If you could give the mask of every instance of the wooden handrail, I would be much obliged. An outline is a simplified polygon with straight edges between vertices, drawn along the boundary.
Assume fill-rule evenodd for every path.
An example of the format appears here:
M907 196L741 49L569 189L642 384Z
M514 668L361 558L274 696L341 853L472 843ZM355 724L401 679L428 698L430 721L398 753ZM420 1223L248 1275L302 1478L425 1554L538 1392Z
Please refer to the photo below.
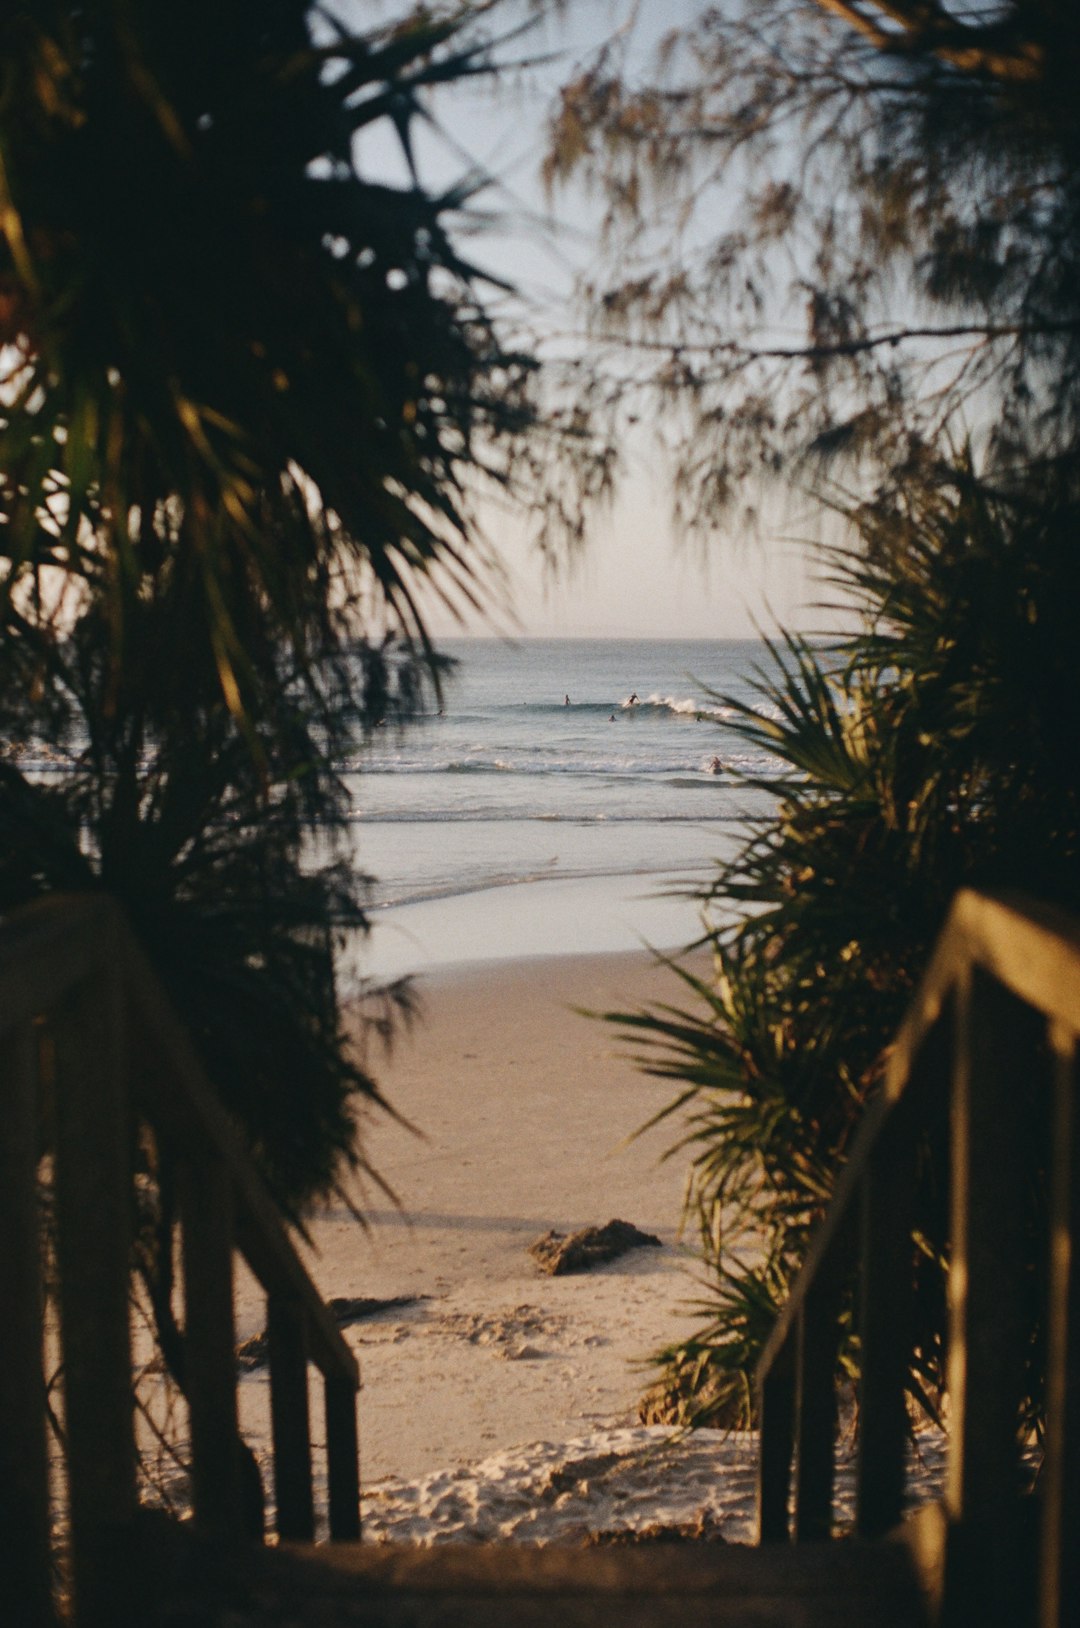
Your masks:
M864 1116L828 1207L760 1359L757 1376L760 1415L759 1522L761 1540L788 1539L791 1466L797 1456L796 1537L827 1537L831 1529L837 1327L845 1285L859 1264L861 1313L860 1450L856 1471L856 1528L862 1536L877 1537L900 1518L906 1426L904 1388L909 1352L915 1143L928 1115L950 1112L949 1451L942 1609L958 1622L1002 1610L1022 1567L1007 1514L1019 1485L1017 1430L1024 1341L1020 1188L1012 1163L1023 1136L1025 1088L1049 1091L1054 1118L1054 1162L1050 1202L1047 1405L1038 1596L1041 1628L1061 1628L1080 1619L1080 1585L1074 1540L1080 1508L1080 1129L1075 1077L1080 1025L1080 923L1054 908L1012 896L963 891L957 897L887 1059L882 1088Z
M53 1150L75 1605L78 1625L116 1620L121 1539L136 1510L128 1298L132 1116L144 1118L172 1149L178 1168L185 1288L185 1383L191 1428L195 1522L212 1535L235 1540L249 1524L236 1412L232 1253L237 1247L267 1295L278 1530L283 1537L314 1536L306 1366L312 1360L325 1379L330 1536L359 1536L356 1400L360 1373L354 1356L322 1300L119 906L102 895L46 899L0 921L0 1281L17 1350L0 1367L0 1593L33 1628L51 1622L40 1274L36 1181L46 1109ZM53 1103L44 1102L37 1064L41 1032L54 1036Z
M237 1245L265 1292L297 1302L308 1322L309 1356L326 1378L334 1376L359 1385L357 1361L294 1249L279 1214L211 1086L186 1033L130 931L124 931L124 977L131 1001L133 1024L147 1049L153 1048L154 1066L142 1075L151 1118L167 1127L174 1139L190 1141L192 1134L210 1147L228 1171L233 1186Z

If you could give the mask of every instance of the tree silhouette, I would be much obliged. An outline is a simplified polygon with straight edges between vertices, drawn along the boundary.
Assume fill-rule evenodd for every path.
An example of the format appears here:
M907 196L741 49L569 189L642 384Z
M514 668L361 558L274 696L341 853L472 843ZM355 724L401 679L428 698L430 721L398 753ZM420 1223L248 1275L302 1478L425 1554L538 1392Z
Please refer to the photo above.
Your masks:
M629 28L608 41L561 92L545 168L551 184L582 175L602 200L610 252L584 289L591 334L607 364L590 400L661 420L679 461L677 489L685 518L709 521L751 505L779 471L806 483L841 457L862 494L894 490L934 460L945 432L955 447L971 437L1000 479L1022 480L1028 467L1071 462L1078 435L1080 202L1076 183L1080 122L1074 88L1080 61L1080 28L1074 7L1052 0L1016 0L991 8L953 6L934 0L737 0L731 5L692 7L669 31L656 61L643 68Z
M861 627L824 645L792 637L779 643L752 710L729 698L739 732L774 755L777 776L760 784L773 806L704 896L717 905L712 976L688 976L689 1004L616 1016L649 1070L673 1085L686 1148L712 1294L699 1335L668 1352L667 1403L689 1416L748 1421L757 1359L845 1158L853 1128L881 1079L882 1058L957 887L1018 887L1080 908L1080 817L1069 742L1078 727L1080 587L1075 548L1080 440L1080 105L1075 98L1080 32L1076 7L1044 0L964 7L937 0L741 0L690 9L665 38L651 73L642 73L629 30L613 37L561 93L546 166L551 184L582 173L605 201L609 254L582 291L604 366L588 376L588 401L659 420L676 455L683 518L716 524L785 477L827 502L845 523L847 545L826 556L832 590ZM933 1412L943 1378L941 1159L929 1148L920 1202L919 1331L910 1374L911 1393ZM1028 1415L1041 1408L1039 1272L1033 1264ZM1046 1155L1046 1103L1030 1098L1031 1169Z
M29 0L0 21L0 338L4 367L0 419L0 729L7 748L0 790L0 896L5 907L52 888L106 887L122 899L281 1203L294 1213L354 1153L354 1107L378 1090L348 1048L333 977L334 936L363 922L364 880L334 848L350 808L339 774L373 724L411 712L440 671L417 600L421 583L451 597L476 595L473 499L485 481L505 489L520 436L531 422L528 359L504 351L478 295L482 278L455 250L449 225L469 201L467 185L442 194L373 179L358 166L356 136L382 124L410 151L423 91L491 68L462 11L440 20L421 9L360 37L328 23L304 0L196 0L182 8L159 0ZM51 773L27 769L46 750Z

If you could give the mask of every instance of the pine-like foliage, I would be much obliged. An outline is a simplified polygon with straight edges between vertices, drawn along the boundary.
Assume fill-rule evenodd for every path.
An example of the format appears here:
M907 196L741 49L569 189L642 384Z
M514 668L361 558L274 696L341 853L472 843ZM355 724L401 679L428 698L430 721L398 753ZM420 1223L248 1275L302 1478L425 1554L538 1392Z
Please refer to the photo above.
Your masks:
M678 462L677 503L687 522L718 522L757 505L779 471L812 483L823 465L843 455L867 491L901 486L937 457L943 427L958 441L972 434L1000 472L1041 459L1066 462L1077 452L1080 363L1080 102L1080 13L1066 0L1007 0L995 5L961 5L949 0L705 0L679 9L651 58L637 46L634 23L660 25L660 7L626 5L619 28L564 88L551 124L547 174L553 186L580 176L603 207L609 249L583 282L583 303L604 368L591 399L655 424Z

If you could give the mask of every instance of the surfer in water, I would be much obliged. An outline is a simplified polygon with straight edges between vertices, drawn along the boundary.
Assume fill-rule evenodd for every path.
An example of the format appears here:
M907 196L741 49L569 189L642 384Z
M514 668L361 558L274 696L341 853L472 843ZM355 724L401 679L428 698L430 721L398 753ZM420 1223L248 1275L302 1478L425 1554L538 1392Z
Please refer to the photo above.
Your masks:
M632 706L638 704L638 699L637 692L633 692L630 696L627 705Z
M565 694L564 699L564 706L569 707L571 703L570 702L569 694Z

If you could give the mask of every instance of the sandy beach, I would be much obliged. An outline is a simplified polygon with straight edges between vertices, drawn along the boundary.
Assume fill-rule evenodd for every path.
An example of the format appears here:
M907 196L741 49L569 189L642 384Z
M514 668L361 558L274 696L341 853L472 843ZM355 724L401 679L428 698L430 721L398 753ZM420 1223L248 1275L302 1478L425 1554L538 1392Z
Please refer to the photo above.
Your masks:
M471 966L432 974L422 981L423 1023L380 1072L392 1104L424 1137L385 1122L372 1122L365 1141L373 1163L399 1196L400 1213L368 1189L360 1196L371 1226L367 1239L341 1211L320 1221L318 1274L341 1270L348 1247L351 1294L427 1296L411 1312L355 1331L362 1363L365 1479L414 1475L534 1439L573 1437L597 1422L629 1422L645 1378L636 1363L678 1332L682 1304L693 1294L692 1259L677 1241L684 1161L660 1161L672 1137L667 1129L629 1140L665 1098L665 1088L634 1070L612 1029L573 1010L639 1002L674 990L676 980L644 954L542 958ZM664 1249L640 1249L597 1271L554 1279L539 1272L526 1247L550 1228L565 1233L616 1216L662 1238Z
M368 1541L571 1541L672 1528L749 1542L755 1533L755 1440L707 1431L674 1441L669 1428L639 1424L636 1405L651 1375L647 1357L693 1325L690 1304L699 1292L694 1253L678 1239L685 1159L662 1160L675 1135L673 1125L632 1136L666 1099L668 1088L636 1071L613 1030L575 1011L678 998L682 985L647 954L635 952L460 964L422 977L423 1020L378 1072L393 1106L416 1130L377 1115L365 1129L367 1155L398 1196L397 1208L369 1184L356 1190L366 1228L340 1203L315 1217L307 1264L324 1295L411 1300L344 1329L362 1367L360 1407L364 1529ZM551 1228L564 1233L619 1217L662 1241L581 1275L547 1277L528 1255L528 1245ZM245 1373L240 1386L242 1425L271 1485L266 1369ZM909 1490L914 1494L941 1481L941 1443L924 1437ZM241 1340L262 1328L262 1299L241 1279L237 1333ZM323 1409L313 1381L310 1408L317 1450ZM842 1472L837 1492L841 1518L850 1498L850 1473ZM316 1451L317 1496L321 1496L322 1454Z
M389 1099L417 1133L377 1115L364 1130L367 1155L398 1196L399 1210L368 1184L354 1193L367 1218L365 1231L341 1204L315 1219L307 1264L325 1296L417 1297L413 1305L388 1311L345 1330L361 1361L362 1471L370 1536L384 1483L415 1490L429 1477L429 1503L452 1472L544 1442L557 1459L560 1444L587 1442L584 1457L596 1459L599 1436L621 1431L619 1453L664 1441L665 1431L628 1432L649 1373L643 1360L688 1325L686 1305L696 1293L693 1255L677 1239L685 1162L662 1160L671 1129L629 1139L665 1099L665 1088L634 1070L612 1029L574 1011L673 996L678 982L643 952L466 964L422 978L423 1020L378 1070ZM663 1248L642 1248L585 1275L545 1276L529 1256L526 1246L549 1229L567 1232L616 1217L660 1237ZM244 1377L242 1411L254 1422L265 1411L265 1370ZM259 1297L241 1292L238 1338L262 1326ZM393 1498L382 1497L386 1519L394 1525ZM495 1476L521 1477L508 1460ZM414 1521L403 1535L425 1535Z

